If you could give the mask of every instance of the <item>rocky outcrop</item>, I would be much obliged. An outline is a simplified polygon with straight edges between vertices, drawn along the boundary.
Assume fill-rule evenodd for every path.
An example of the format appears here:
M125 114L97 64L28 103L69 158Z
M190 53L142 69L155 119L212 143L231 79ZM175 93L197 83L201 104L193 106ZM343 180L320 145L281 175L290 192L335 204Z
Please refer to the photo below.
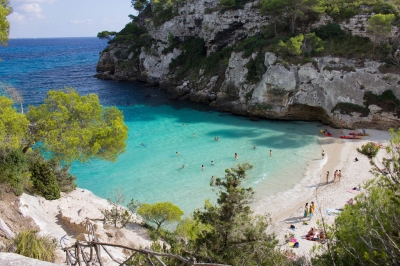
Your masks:
M14 253L10 253L0 252L0 265L5 266L28 266L26 265L33 266L56 266L60 264L56 264L48 262L38 260L22 256Z
M332 126L353 128L362 126L380 129L400 126L400 121L395 112L388 112L376 105L369 105L369 115L361 114L356 110L343 112L334 106L345 103L365 108L364 96L367 91L379 95L390 89L396 97L400 99L400 75L381 73L380 68L382 63L373 61L364 61L330 57L313 57L310 63L299 65L289 65L273 53L268 52L264 54L265 72L259 82L250 82L248 76L248 63L259 55L255 52L248 57L244 57L242 52L232 52L225 73L216 73L205 76L203 68L195 77L179 79L169 70L169 64L183 52L176 48L166 53L164 49L168 47L168 38L171 34L177 40L182 41L191 36L203 39L209 55L222 48L231 46L242 39L259 33L268 22L270 17L260 15L259 8L254 8L254 3L247 3L243 9L228 10L224 12L217 12L219 1L204 0L206 1L189 1L178 8L178 15L157 27L151 22L144 24L155 42L150 49L142 48L140 55L135 59L129 58L132 54L125 52L123 46L113 43L101 54L97 69L100 73L96 77L107 79L144 81L152 85L158 85L170 93L172 99L187 99L212 105L222 110L244 115L287 120L317 120L334 125ZM347 32L365 37L369 37L365 27L369 14L355 16L341 25ZM313 28L333 21L326 15L321 15L319 21L307 27ZM399 32L397 27L393 27L392 35L396 36Z

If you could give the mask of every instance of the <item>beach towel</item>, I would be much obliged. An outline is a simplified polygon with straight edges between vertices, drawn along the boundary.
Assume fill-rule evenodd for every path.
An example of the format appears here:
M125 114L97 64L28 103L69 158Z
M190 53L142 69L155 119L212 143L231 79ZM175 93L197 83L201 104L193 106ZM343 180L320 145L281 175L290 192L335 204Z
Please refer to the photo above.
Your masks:
M341 211L337 209L333 209L329 208L327 209L326 210L327 214L331 216L333 215L337 216Z
M347 192L352 193L359 193L360 191L360 189L359 188L353 189L355 188L351 188L347 189Z

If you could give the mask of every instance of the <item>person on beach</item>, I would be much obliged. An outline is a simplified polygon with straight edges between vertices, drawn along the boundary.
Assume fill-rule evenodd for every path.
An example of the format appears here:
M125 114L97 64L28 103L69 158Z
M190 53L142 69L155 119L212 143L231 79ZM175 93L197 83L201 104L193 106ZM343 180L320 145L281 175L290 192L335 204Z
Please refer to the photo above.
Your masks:
M354 162L358 162L358 158L356 157L355 156Z
M309 213L309 210L308 203L305 204L304 214L304 218L308 217Z
M311 219L314 213L315 209L315 207L314 202L311 202L310 211L309 216L310 214L310 219Z
M328 184L329 176L329 171L327 171L326 178L326 184Z
M272 150L270 150L270 157L272 157Z
M341 170L339 170L337 174L337 176L340 183L342 172L341 174Z
M239 158L239 157L237 153L235 153L235 159L238 160Z
M325 155L325 153L323 149L322 151L322 159L324 159Z
M338 170L335 170L333 177L333 182L335 182L337 176Z

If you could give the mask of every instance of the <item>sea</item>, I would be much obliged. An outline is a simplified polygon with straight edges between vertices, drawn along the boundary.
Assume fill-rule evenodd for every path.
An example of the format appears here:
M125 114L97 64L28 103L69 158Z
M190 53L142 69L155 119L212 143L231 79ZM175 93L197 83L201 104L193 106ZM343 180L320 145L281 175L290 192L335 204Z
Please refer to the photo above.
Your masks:
M243 187L252 187L255 192L255 200L252 206L260 213L267 211L259 207L258 203L272 198L280 204L276 208L289 207L294 196L299 200L310 194L310 187L319 180L318 173L324 162L321 158L321 150L318 133L322 125L318 122L262 120L254 121L246 117L223 112L205 105L189 101L169 100L169 96L158 88L132 82L107 81L93 78L100 52L107 46L107 41L96 38L44 38L42 39L11 39L6 47L0 47L0 83L18 89L23 97L25 109L42 103L48 91L72 87L82 95L97 94L103 106L117 106L124 114L125 122L130 129L125 153L121 154L116 162L93 160L84 164L74 162L70 170L77 178L77 187L88 189L98 196L112 199L119 193L123 193L127 204L132 198L137 201L151 203L169 201L180 207L188 217L195 209L203 207L206 198L215 204L219 189L210 185L211 178L224 178L225 170L246 162L254 166L243 183ZM144 97L148 93L152 97Z

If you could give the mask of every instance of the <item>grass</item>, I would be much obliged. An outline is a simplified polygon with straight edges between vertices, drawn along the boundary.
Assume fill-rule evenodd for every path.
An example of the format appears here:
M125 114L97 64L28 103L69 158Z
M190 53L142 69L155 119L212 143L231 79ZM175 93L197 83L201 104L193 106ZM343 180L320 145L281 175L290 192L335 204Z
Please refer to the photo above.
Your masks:
M9 242L7 246L7 250L16 250L13 252L27 257L28 257L44 261L54 262L55 258L55 250L57 246L56 239L53 239L49 236L38 236L37 231L31 230L22 231L13 239Z

